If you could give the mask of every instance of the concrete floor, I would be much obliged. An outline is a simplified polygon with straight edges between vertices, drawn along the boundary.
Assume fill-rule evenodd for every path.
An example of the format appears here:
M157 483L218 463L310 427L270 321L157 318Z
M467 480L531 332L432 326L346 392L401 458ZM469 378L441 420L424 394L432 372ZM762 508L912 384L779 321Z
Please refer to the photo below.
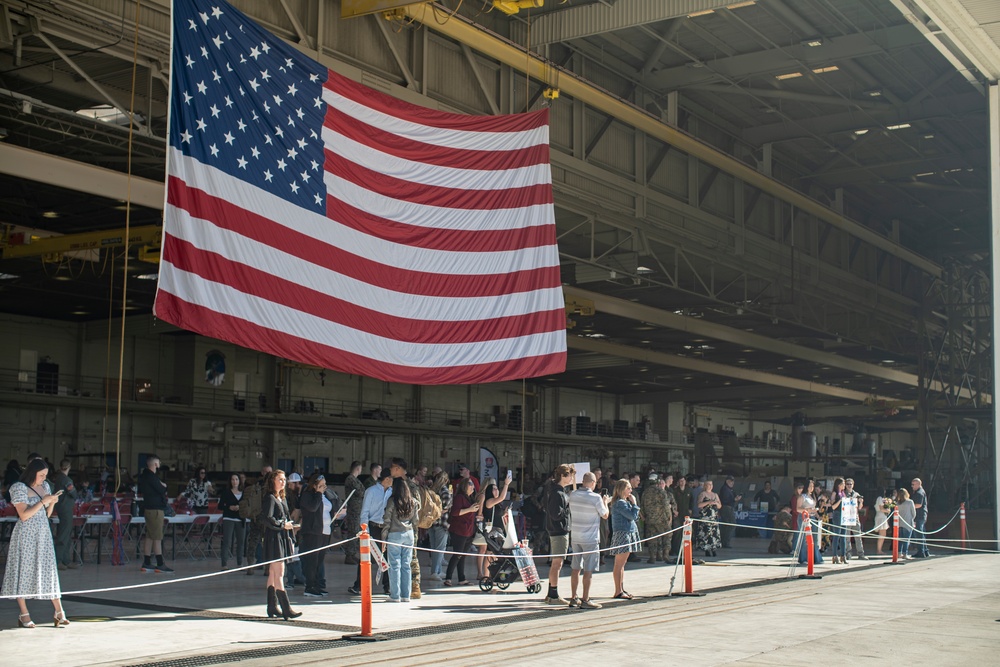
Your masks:
M910 665L980 665L992 663L1000 646L1000 564L997 554L968 554L911 561L901 566L884 566L884 558L817 567L821 580L798 580L788 557L767 556L764 540L736 539L736 549L723 551L724 557L694 568L695 588L708 594L700 598L666 597L675 568L667 565L628 564L625 587L641 599L631 602L609 601L613 588L610 571L595 574L594 595L606 608L586 611L545 606L518 581L507 591L484 593L475 588L448 588L425 580L425 597L408 605L374 603L374 630L390 638L378 643L347 643L340 637L360 630L360 604L344 590L353 580L353 567L343 565L341 555L331 553L327 561L329 598L303 598L300 588L289 595L303 616L295 622L269 621L264 616L264 577L237 573L140 589L79 594L72 591L161 581L210 572L215 563L178 559L175 575L143 575L133 563L125 567L94 565L62 573L65 606L74 625L64 629L17 629L15 605L5 601L0 619L0 652L16 643L19 655L43 653L57 665L97 667L157 663L196 656L198 666L239 660L249 667L268 665L359 664L392 658L407 666L442 662L441 645L449 656L469 655L468 664L537 664L563 659L578 660L581 647L589 664L627 656L629 662L651 659L661 664L772 665L825 659L835 652L855 664L904 663ZM52 618L49 602L30 602L36 623ZM569 573L564 569L559 591L568 597ZM677 570L675 593L683 589L683 571ZM256 658L253 651L261 650L271 655Z

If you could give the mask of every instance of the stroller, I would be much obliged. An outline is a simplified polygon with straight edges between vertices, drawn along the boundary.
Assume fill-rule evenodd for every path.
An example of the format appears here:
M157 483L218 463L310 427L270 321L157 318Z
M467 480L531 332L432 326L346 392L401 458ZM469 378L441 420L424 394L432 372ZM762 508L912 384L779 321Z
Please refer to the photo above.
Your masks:
M531 550L517 543L516 529L509 510L504 516L504 520L508 527L508 534L497 528L487 529L483 523L477 524L477 528L487 543L487 549L496 556L488 566L487 575L478 581L480 590L487 592L493 589L494 585L501 590L505 590L520 577L524 582L529 593L539 593L542 589L532 557Z

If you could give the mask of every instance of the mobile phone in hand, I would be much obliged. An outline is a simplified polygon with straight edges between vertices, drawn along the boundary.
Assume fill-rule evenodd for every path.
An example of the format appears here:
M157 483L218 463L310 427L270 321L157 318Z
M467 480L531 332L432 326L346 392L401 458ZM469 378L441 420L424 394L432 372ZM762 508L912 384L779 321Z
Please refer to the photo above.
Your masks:
M508 469L506 476L506 477L508 481L512 480L513 474L512 470L510 469Z

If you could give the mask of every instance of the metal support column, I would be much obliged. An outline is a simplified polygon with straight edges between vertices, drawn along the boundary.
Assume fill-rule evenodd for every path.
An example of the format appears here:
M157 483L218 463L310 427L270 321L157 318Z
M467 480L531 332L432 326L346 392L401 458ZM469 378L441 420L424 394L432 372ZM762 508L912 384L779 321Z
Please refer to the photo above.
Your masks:
M996 313L997 295L996 285L1000 272L1000 84L994 82L989 86L990 162L992 269L992 304ZM994 471L993 484L994 496L993 501L995 534L998 538L998 546L1000 546L1000 457L997 457L996 447L1000 439L996 430L998 421L995 414L996 404L996 392L994 387L993 396L994 417L991 431L993 438L993 451ZM996 354L995 344L993 350L993 378L1000 377L1000 355ZM1000 322L995 316L992 323L992 340L994 344L1000 337Z

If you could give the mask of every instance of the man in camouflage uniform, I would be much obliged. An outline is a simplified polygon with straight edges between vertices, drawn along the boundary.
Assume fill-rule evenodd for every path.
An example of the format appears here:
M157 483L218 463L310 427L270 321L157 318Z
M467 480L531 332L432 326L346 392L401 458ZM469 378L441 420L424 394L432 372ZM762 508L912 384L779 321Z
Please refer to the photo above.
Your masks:
M249 518L249 526L247 532L247 536L245 557L248 565L254 565L257 561L257 549L261 544L266 529L261 519L261 503L259 499L253 506L253 511ZM262 498L265 494L264 486L266 478L273 470L269 464L262 467L260 479L256 483L259 488L254 491ZM250 567L246 571L246 575L252 575L254 568ZM245 489L244 494L249 499L250 489ZM264 566L264 573L267 574L267 566Z
M786 503L781 507L779 512L775 515L774 524L775 529L772 534L772 538L767 551L772 554L790 554L793 549L793 540L795 536L793 521L790 506Z
M360 516L365 490L364 484L358 479L362 469L361 461L352 461L349 474L346 478L344 483L345 493L349 495L354 492L347 504L347 512L344 522L344 530L348 538L354 537L360 530ZM360 560L359 546L361 542L352 539L345 546L345 564L358 564Z
M665 480L655 475L651 475L648 486L643 492L641 498L641 508L647 538L664 533L670 529L672 514L665 489ZM649 553L649 558L647 562L651 564L657 561L662 562L666 560L669 549L669 537L659 537L647 542Z
M407 483L414 499L419 503L420 496L418 484L412 479L407 476L407 464L405 460L401 458L392 458L390 465L390 473L393 478L402 477ZM411 599L420 599L422 596L420 585L421 576L417 549L413 549L411 560ZM413 544L417 545L417 521L413 521Z

